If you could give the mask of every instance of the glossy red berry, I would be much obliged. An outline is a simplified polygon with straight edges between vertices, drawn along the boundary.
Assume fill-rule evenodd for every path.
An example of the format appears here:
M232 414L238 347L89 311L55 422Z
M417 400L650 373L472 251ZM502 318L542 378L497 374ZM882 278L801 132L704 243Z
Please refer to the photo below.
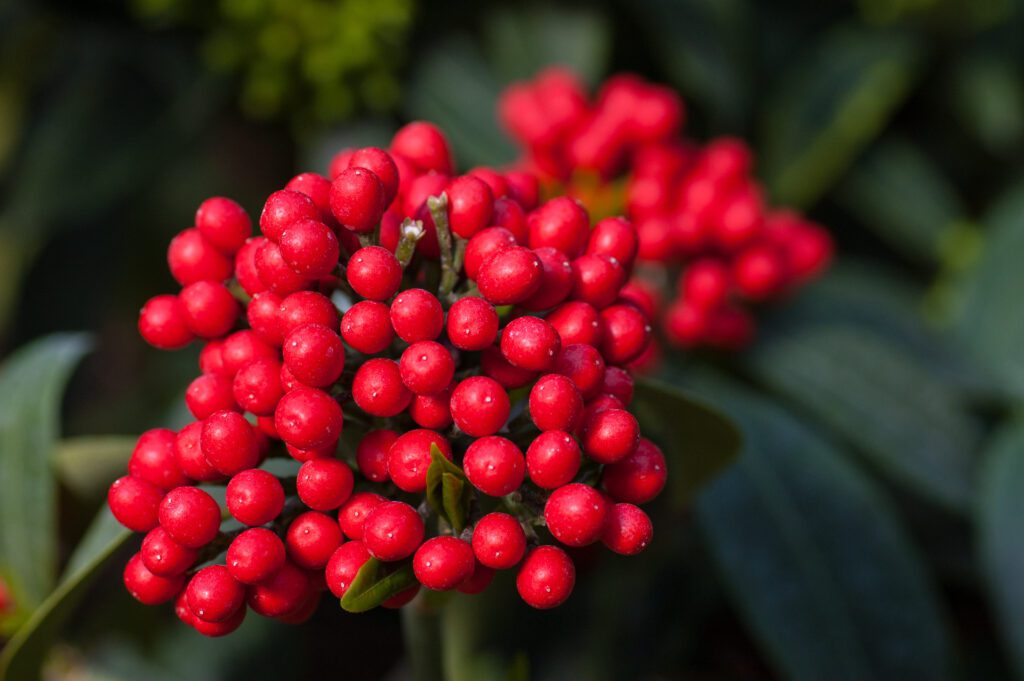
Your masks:
M545 609L556 607L565 601L571 593L575 583L575 568L569 556L562 550L554 546L539 546L528 553L518 573L516 581L517 591L526 603L534 608Z
M591 399L599 393L603 380L605 368L605 362L599 351L591 345L575 344L563 347L555 364L554 371L571 379L585 400Z
M539 317L524 316L513 320L503 330L501 338L501 350L506 359L514 366L531 371L546 371L554 365L561 347L561 342L558 334L550 324Z
M465 175L453 179L446 189L448 200L448 212L450 228L455 235L468 239L491 223L493 208L494 196L489 185L479 178L472 175Z
M319 324L308 324L292 331L285 339L282 349L284 364L295 378L304 384L314 387L325 387L331 385L340 377L345 365L345 353L341 338L335 331Z
M339 321L339 313L329 298L319 293L311 291L298 291L287 296L280 302L278 320L282 339L296 329L307 324L318 324L332 329L337 328Z
M393 158L385 150L375 147L367 147L353 151L348 162L348 168L364 168L374 173L381 182L384 189L384 198L385 206L390 205L398 192L400 181L400 172Z
M274 348L263 341L251 330L242 330L232 334L225 339L221 347L221 355L223 366L223 373L233 377L241 369L254 360L260 358L267 358L278 359L278 353Z
M408 410L409 414L415 423L421 427L436 430L443 430L452 425L453 421L450 409L451 396L454 385L450 385L440 392L428 395L415 395L410 403Z
M172 577L183 574L191 568L198 557L198 551L183 546L174 541L164 528L158 526L148 532L142 543L139 554L146 568L155 575L166 577Z
M234 275L239 284L248 295L253 296L268 289L262 281L259 276L255 261L257 252L268 239L261 236L248 239L235 256Z
M189 344L195 337L188 323L188 313L177 295L159 295L150 299L141 309L138 322L138 329L142 337L152 346L166 350L179 349Z
M381 302L363 301L354 305L346 311L341 322L341 333L345 343L355 350L364 354L375 354L381 352L390 346L394 338L394 333L391 323L389 307Z
M412 506L403 502L389 501L379 505L370 512L363 524L363 543L372 556L387 562L400 560L410 556L423 541L425 529L423 520Z
M747 248L738 255L733 264L733 279L739 293L749 299L757 301L766 299L778 293L785 281L785 265L782 255L766 244Z
M703 309L715 308L724 302L729 292L730 277L728 268L719 260L711 258L704 258L695 261L685 270L680 280L679 292L688 303Z
M474 562L474 569L472 575L458 586L457 590L461 593L472 595L478 594L484 591L490 584L493 580L495 573L493 569L482 565L478 562Z
M226 502L229 511L234 518L245 525L254 526L266 524L276 519L283 509L285 498L284 490L278 478L267 471L259 469L249 469L234 475L229 482L226 489Z
M565 376L558 374L547 374L539 379L531 390L529 397L529 413L535 425L542 431L558 430L563 431L573 431L578 427L584 408L583 398L573 382Z
M478 277L481 268L486 261L498 254L516 247L517 243L516 239L512 232L502 227L495 226L483 229L474 234L468 241L464 258L464 268L468 278L475 281Z
M251 585L260 583L269 578L285 564L286 552L284 544L277 534L265 528L255 527L244 531L232 540L226 554L226 564L233 577L241 583Z
M527 448L526 458L527 469L531 482L544 489L556 489L571 482L579 471L582 455L576 440L568 433L560 430L551 430L538 435Z
M499 325L499 318L494 306L480 297L470 296L459 299L449 309L447 319L447 334L450 341L456 348L469 351L479 351L491 345L497 337Z
M312 388L299 388L284 395L279 402L275 412L275 426L281 438L287 443L301 449L313 449L323 447L337 440L341 435L343 423L343 416L341 407L331 396L320 390Z
M528 239L528 230L525 210L516 200L506 197L495 199L491 223L495 226L504 228L511 232L518 243L526 243Z
M613 258L627 269L631 267L636 257L638 249L638 238L634 226L626 219L619 217L611 217L600 220L590 232L586 250L587 254L607 256Z
M177 436L174 431L164 428L156 428L145 432L140 436L128 461L128 472L131 477L145 481L166 490L183 485L188 484L189 480L177 464L175 451Z
M201 281L221 282L230 277L233 269L231 259L218 250L195 227L183 231L173 238L169 246L167 257L169 268L174 279L183 286Z
M346 537L352 540L361 540L363 536L363 524L370 511L387 500L383 496L370 492L357 492L350 497L339 510L338 515L339 525Z
M325 571L325 577L328 588L335 597L340 598L345 594L361 568L371 557L364 545L358 541L352 541L343 544L335 550L328 562Z
M667 479L667 469L664 455L658 447L649 440L642 438L633 453L618 462L603 468L602 485L614 500L636 504L644 504L654 499L664 487Z
M325 277L331 274L338 265L340 254L340 245L334 232L326 225L318 219L304 219L292 223L283 231L278 242L283 259L294 272L310 279Z
M455 423L461 431L473 437L482 437L494 434L503 426L508 419L510 411L510 401L504 388L495 380L484 376L473 376L460 381L453 391L450 403L450 410Z
M224 565L212 565L202 569L192 577L187 586L186 595L189 607L193 614L200 619L210 622L220 622L230 617L244 604L245 590Z
M284 189L271 194L265 202L260 218L260 228L264 236L271 241L279 241L284 231L294 223L298 221L308 219L315 220L319 219L320 214L315 204L310 197L303 193L289 189Z
M390 309L391 322L396 334L407 343L436 339L444 328L444 311L438 299L432 294L422 289L411 289L402 292L395 298Z
M520 303L536 293L543 281L543 267L539 258L532 250L517 246L496 254L482 263L476 279L481 295L488 301L496 305L506 305Z
M394 254L381 246L367 246L356 251L349 259L346 265L346 275L348 283L357 294L369 300L386 301L396 294L401 284L402 268Z
M532 311L541 311L555 307L569 296L574 287L575 280L570 260L562 252L550 247L542 247L534 251L542 265L542 283L535 294L520 303L521 308Z
M522 559L526 549L526 535L518 520L509 514L494 512L481 517L474 528L472 538L472 548L476 558L482 565L495 569L508 569L514 566Z
M282 617L294 612L304 605L313 588L307 573L289 561L285 562L273 575L250 588L247 598L247 603L252 610L266 617Z
M346 463L333 458L324 458L306 461L299 470L296 480L297 493L302 502L313 510L326 511L337 509L350 497L354 484L354 477L352 471Z
M315 511L308 511L295 518L289 526L286 535L285 543L289 559L299 566L309 569L323 568L343 540L341 530L336 521L327 514Z
M212 467L203 454L201 447L201 436L203 425L203 421L196 421L183 428L177 435L175 445L175 460L180 470L188 477L197 481L208 482L222 479L223 476Z
M487 495L499 497L509 494L520 487L525 477L526 468L524 456L517 446L506 438L492 435L475 440L466 450L463 461L463 467L467 477L473 486Z
M546 315L545 319L557 330L563 345L584 344L598 347L603 336L603 328L600 313L590 304L579 301L570 301L559 306Z
M443 436L435 431L424 429L415 429L400 435L391 447L388 454L388 473L391 480L401 489L408 492L422 492L426 486L426 475L432 460L431 453L432 446L436 446L443 456L451 460L452 456L451 446Z
M281 296L285 296L308 287L311 279L293 270L286 261L279 245L272 241L266 241L258 249L255 256L256 269L260 280L266 288Z
M232 391L235 402L246 411L261 416L269 416L273 414L278 402L284 393L280 378L282 364L270 358L260 358L249 363L236 374L232 386Z
M188 548L199 548L207 544L215 538L220 530L221 512L217 503L208 493L195 487L182 486L174 489L167 493L159 507L159 522L174 541Z
M527 222L529 229L529 246L534 249L545 247L555 248L572 258L579 256L583 251L590 233L589 218L586 211L577 200L562 195L545 203L528 215Z
M285 185L285 189L302 193L311 199L317 208L319 215L319 220L328 224L333 223L333 217L330 212L329 199L331 180L319 174L311 172L305 172L295 176Z
M493 379L506 389L514 389L528 384L536 378L537 372L515 367L506 360L498 346L491 346L483 350L480 360L481 368L484 375Z
M245 418L236 411L224 410L213 414L204 421L201 439L201 445L204 456L216 470L224 475L233 475L241 471L255 467L259 463L260 457L257 438L253 428Z
M217 338L226 334L232 329L239 314L239 305L227 287L220 283L208 281L199 281L184 287L178 296L185 310L185 318L189 328L195 335L204 338Z
M457 587L473 575L475 564L473 551L469 543L452 536L438 536L427 540L416 550L413 560L413 568L416 579L429 590L446 591Z
M602 394L609 394L615 396L624 405L628 406L632 400L634 391L634 381L629 371L620 367L612 366L607 366L605 372L601 390Z
M185 396L186 406L196 419L205 419L216 412L224 410L237 410L237 405L234 398L231 378L216 374L204 374L194 379L187 389Z
M545 504L544 515L548 528L557 540L569 546L579 547L593 543L599 539L605 523L610 505L606 498L598 491L582 483L571 483L553 491Z
M406 125L397 132L391 142L391 152L407 160L422 173L430 171L450 175L453 167L453 163L449 146L444 134L435 126L426 122L416 121Z
M632 305L618 304L605 308L601 313L604 331L600 347L602 354L607 362L613 364L626 364L640 355L648 346L651 341L652 330L647 319L641 311Z
M136 553L129 560L125 567L123 574L123 580L126 588L133 598L146 605L157 605L168 602L176 597L184 587L185 579L184 574L171 577L162 577L154 574L147 569L142 560L140 554Z
M363 167L350 167L342 172L333 180L330 195L330 205L332 213L339 223L353 232L362 233L373 231L380 222L386 206L386 191L384 185L375 173Z
M282 328L280 316L282 297L271 291L265 290L253 296L246 309L246 317L250 327L261 340L272 346L279 347L283 341L284 334Z
M402 412L409 404L412 394L403 383L398 362L390 359L379 358L369 360L360 366L352 381L352 396L357 405L368 414L381 417L392 417Z
M147 532L158 525L158 511L164 496L164 490L150 482L131 476L125 476L115 481L110 487L108 493L108 504L113 515L124 527L136 532Z
M403 352L399 364L401 378L406 387L418 395L431 395L444 390L452 380L455 369L454 359L448 349L434 341L421 341L412 344Z
M641 509L633 504L625 503L618 503L611 506L601 539L602 543L608 548L616 553L623 555L636 555L645 549L649 544L653 536L653 525L648 515Z
M207 241L224 254L235 254L252 234L252 222L245 210L233 200L223 197L212 197L200 204L195 217L195 226Z
M573 261L574 287L571 295L573 299L589 303L598 309L602 309L615 301L621 288L626 280L626 272L616 260L604 255L595 255L585 254Z
M637 447L640 439L639 426L634 416L624 409L607 409L594 414L584 423L581 440L584 452L591 458L600 463L607 464L615 463L630 455Z
M388 455L391 447L398 438L398 433L392 430L384 429L370 430L361 439L356 449L356 460L360 473L369 480L375 482L385 482L388 478Z
M526 210L532 210L538 205L540 193L539 181L536 175L528 172L518 171L509 171L504 174L508 189L508 195Z

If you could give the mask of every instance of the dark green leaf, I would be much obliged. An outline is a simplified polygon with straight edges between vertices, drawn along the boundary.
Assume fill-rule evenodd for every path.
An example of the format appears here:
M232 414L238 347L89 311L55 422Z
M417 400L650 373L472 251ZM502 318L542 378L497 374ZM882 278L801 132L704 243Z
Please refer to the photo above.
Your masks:
M998 615L1002 633L1018 675L1024 675L1024 581L1021 577L1024 572L1024 535L1021 531L1021 519L1024 513L1024 423L1018 422L1001 430L986 453L979 483L978 525L979 533L979 553L992 603Z
M993 154L1011 156L1017 152L1024 137L1024 88L1019 73L1019 63L1014 60L1001 59L992 54L976 54L955 61L951 74L951 81L945 90L950 108L967 130Z
M793 416L768 402L736 389L721 389L721 401L743 426L746 446L738 463L712 483L699 498L696 515L738 610L782 677L796 680L943 679L950 678L950 647L938 602L924 566L883 493L830 444L801 425Z
M501 86L472 43L465 37L453 37L445 40L422 56L410 80L407 111L410 117L432 121L446 132L461 166L490 165L497 166L515 159L516 151L509 139L499 128L495 108Z
M804 207L813 202L835 181L878 134L910 93L920 65L923 48L908 34L849 28L829 31L799 65L796 72L778 74L779 89L770 97L762 127L765 175L776 201Z
M410 561L397 566L381 562L371 557L360 569L352 583L340 601L342 608L348 612L357 613L365 612L379 606L384 601L416 585L416 581Z
M742 446L742 436L731 420L710 406L673 386L646 378L637 378L635 385L634 409L644 434L664 448L669 458L670 479L674 500L680 503L688 501L707 483L735 460Z
M461 533L465 527L468 510L469 496L465 478L447 472L442 475L442 499L445 518L456 534Z
M506 677L506 681L529 681L530 677L529 668L529 660L525 652L519 652L514 657L508 673Z
M70 616L106 562L132 534L120 526L105 507L97 516L71 558L60 584L41 604L15 634L0 654L0 678L14 680L28 680L37 678L46 654L63 625Z
M58 477L65 486L82 497L89 498L96 497L105 492L112 481L124 473L129 458L136 442L136 438L127 436L85 436L59 441L54 456L54 463Z
M953 228L955 222L964 218L965 210L955 189L931 160L908 140L896 138L884 141L873 148L857 163L839 186L837 198L844 207L859 218L863 225L873 230L883 239L914 260L936 261L941 255L944 236Z
M971 456L981 430L957 392L930 372L915 356L869 331L838 324L797 329L759 346L749 355L751 368L761 379L848 439L884 473L930 499L960 511L966 508L972 496L974 473Z
M492 13L485 24L485 44L491 62L504 82L529 78L545 67L556 65L568 67L591 85L604 76L610 48L610 33L606 15L586 7L558 7L550 5L502 7Z
M22 611L36 608L53 588L57 563L56 491L51 461L60 426L60 405L65 383L74 367L90 345L88 337L81 334L57 334L40 339L14 353L0 368L0 515L0 571L10 579L16 603Z

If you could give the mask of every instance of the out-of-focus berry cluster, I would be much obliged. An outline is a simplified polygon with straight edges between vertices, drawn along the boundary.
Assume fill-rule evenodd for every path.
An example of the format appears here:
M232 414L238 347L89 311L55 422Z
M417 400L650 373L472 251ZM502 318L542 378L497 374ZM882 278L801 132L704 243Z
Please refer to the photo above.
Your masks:
M820 273L831 259L832 243L827 231L794 211L768 206L763 190L753 175L753 153L742 140L721 136L702 145L681 135L686 116L683 102L675 92L632 75L618 75L607 80L592 99L572 73L554 67L537 75L532 81L513 84L502 94L498 113L503 124L525 150L522 166L537 173L549 185L583 200L595 210L624 211L637 227L640 260L658 267L644 267L628 287L628 295L653 317L660 309L662 327L669 342L680 347L708 346L727 349L741 349L751 341L756 326L751 310L757 305L785 295Z
M117 520L146 537L124 571L126 588L144 604L174 601L179 618L207 636L234 631L248 611L296 623L310 617L325 589L343 601L378 576L398 588L379 604L399 608L423 588L474 593L486 588L496 569L517 569L517 591L534 608L552 608L567 599L576 580L573 561L563 548L602 543L617 554L639 554L652 539L652 523L640 506L656 497L666 482L665 458L629 413L634 381L625 366L647 351L652 332L644 311L623 293L637 253L637 233L625 218L607 218L592 226L585 208L563 196L540 203L534 175L481 168L456 177L447 140L428 123L411 123L396 134L389 149L344 150L333 159L328 176L303 172L267 198L259 219L261 236L253 236L250 218L239 204L219 196L201 203L193 225L171 240L167 264L182 290L150 299L139 314L139 333L156 348L173 349L201 341L200 372L184 398L195 420L178 432L160 428L143 433L131 457L127 475L113 483L107 499Z

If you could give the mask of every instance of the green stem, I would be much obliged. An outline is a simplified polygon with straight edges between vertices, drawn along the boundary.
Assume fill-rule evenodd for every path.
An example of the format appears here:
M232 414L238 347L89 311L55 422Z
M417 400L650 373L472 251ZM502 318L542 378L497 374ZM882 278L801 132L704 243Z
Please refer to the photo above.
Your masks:
M451 294L458 280L460 265L456 267L452 236L448 220L448 201L446 193L442 193L440 196L427 198L427 205L434 222L440 249L442 272L438 293L441 300L445 301Z
M396 256L402 268L406 268L414 255L417 243L425 235L425 230L422 222L418 220L413 220L406 218L402 223L400 227L400 240L396 250Z
M424 603L419 599L401 609L402 625L406 651L415 681L445 681L445 677L442 654L442 640L441 617L437 610Z

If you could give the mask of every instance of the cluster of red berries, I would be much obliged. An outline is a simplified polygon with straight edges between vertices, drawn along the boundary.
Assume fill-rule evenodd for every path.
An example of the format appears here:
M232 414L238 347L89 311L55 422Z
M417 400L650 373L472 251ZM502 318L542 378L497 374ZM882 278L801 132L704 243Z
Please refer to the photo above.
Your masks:
M771 209L752 173L752 151L740 140L722 136L702 146L681 136L685 115L684 103L675 92L632 75L618 75L606 81L592 102L574 75L556 67L540 73L534 80L509 86L499 101L499 115L504 125L526 150L524 166L586 201L594 177L608 189L623 186L625 191L611 201L637 225L640 260L658 264L630 283L630 295L652 316L659 309L661 284L671 268L673 297L661 321L668 341L680 347L707 346L728 349L742 348L752 340L755 325L750 306L780 297L822 272L830 260L833 245L827 231L793 211Z
M330 178L305 172L266 199L255 238L247 212L228 198L210 198L198 208L195 224L172 239L167 262L182 291L150 299L140 312L139 331L155 347L173 349L201 338L200 373L184 397L195 421L177 432L160 428L143 433L129 460L128 473L109 488L109 507L123 526L147 534L123 573L128 591L146 605L175 600L178 617L205 635L223 635L237 628L248 610L293 623L310 617L324 589L342 599L364 569L405 570L416 578L380 604L399 608L424 588L475 593L487 587L495 570L517 568L518 593L534 608L552 608L567 599L576 581L573 559L547 537L571 548L601 542L617 554L639 554L652 539L652 521L638 505L653 500L666 483L666 460L629 411L634 381L625 366L644 353L652 339L644 311L622 295L639 247L636 232L624 218L605 218L592 227L585 208L566 196L539 203L537 179L528 173L478 169L456 177L447 141L435 127L418 121L398 131L389 149L344 150L331 162Z

